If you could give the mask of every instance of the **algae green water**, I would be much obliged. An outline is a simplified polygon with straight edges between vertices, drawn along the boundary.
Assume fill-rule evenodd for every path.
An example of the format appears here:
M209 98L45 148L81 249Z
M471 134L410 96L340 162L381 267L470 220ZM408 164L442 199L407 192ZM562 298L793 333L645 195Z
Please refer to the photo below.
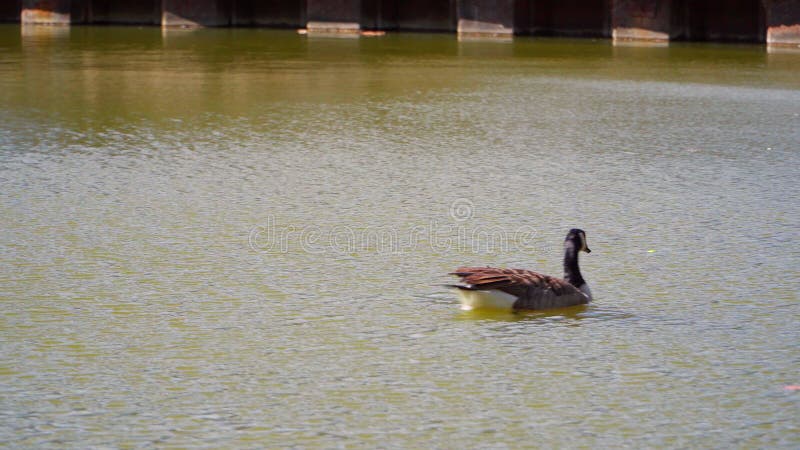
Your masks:
M355 39L307 37L289 31L213 30L162 33L158 28L2 28L0 34L0 445L10 448L621 448L797 448L800 444L800 367L798 305L800 254L800 54L750 46L678 44L663 47L613 46L608 42L516 38L513 42L459 41L451 35L401 35ZM582 268L596 299L590 306L544 313L494 314L460 311L445 274L460 265L503 265L561 274L561 240L572 226L585 229L593 253L581 257Z

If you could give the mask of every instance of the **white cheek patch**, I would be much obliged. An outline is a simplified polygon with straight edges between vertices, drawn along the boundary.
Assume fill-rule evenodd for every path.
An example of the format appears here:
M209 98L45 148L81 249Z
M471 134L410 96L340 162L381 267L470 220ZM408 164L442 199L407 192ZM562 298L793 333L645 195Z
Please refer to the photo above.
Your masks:
M581 238L581 248L580 250L585 252L587 248L586 238L585 233L582 233L580 234Z

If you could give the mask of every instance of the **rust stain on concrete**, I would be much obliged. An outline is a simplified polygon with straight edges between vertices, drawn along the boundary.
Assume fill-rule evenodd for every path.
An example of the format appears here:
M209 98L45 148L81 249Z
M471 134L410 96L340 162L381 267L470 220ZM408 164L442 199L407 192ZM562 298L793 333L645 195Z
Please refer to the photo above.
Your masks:
M23 9L21 12L21 22L24 24L39 24L62 25L70 25L70 13L65 13L55 12L54 10L40 9Z

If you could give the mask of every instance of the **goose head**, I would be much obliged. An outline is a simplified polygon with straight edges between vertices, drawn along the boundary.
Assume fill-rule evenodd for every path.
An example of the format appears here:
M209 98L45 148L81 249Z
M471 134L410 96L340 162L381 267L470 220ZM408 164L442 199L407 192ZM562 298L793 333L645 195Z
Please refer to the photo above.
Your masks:
M591 251L588 246L586 239L586 235L584 231L580 229L571 229L568 233L565 239L564 247L571 247L579 251L583 251L589 254Z

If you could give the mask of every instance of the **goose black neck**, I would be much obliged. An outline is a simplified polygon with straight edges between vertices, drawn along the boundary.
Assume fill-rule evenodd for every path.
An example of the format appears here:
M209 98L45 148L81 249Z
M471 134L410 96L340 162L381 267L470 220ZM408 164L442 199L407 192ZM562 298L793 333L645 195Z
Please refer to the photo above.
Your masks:
M565 243L564 270L565 275L564 279L574 286L579 288L581 286L586 283L580 272L578 260L578 251L572 243Z

